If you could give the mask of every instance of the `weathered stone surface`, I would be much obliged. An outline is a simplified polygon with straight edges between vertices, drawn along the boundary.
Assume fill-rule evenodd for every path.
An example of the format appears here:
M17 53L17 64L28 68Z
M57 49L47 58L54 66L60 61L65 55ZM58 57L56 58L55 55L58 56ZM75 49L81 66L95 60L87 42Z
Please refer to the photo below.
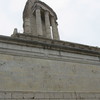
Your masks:
M0 100L100 100L100 48L94 47L62 41L56 41L59 40L59 36L57 26L57 17L54 11L48 6L44 3L40 1L36 0L28 0L28 1L25 7L23 15L24 25L24 33L26 34L19 34L15 28L14 34L10 37L0 36ZM52 35L49 33L51 32L50 28L52 25ZM56 40L51 40L51 36ZM39 9L36 8L38 7ZM37 24L37 29L36 27Z
M100 93L98 92L93 92L95 93L91 92L27 92L23 91L25 92L17 91L13 91L9 92L11 91L3 92L3 91L0 93L5 94L11 94L11 98L4 98L4 96L3 94L1 99L0 97L0 100L99 100L100 98L97 96L95 95L99 95L100 97ZM48 94L49 96L49 97L48 99L46 95L46 97L43 95ZM81 93L81 97L79 96ZM23 96L26 95L27 94L27 96ZM65 94L66 96L67 97L64 96ZM34 93L34 98L33 96Z
M51 38L57 40L59 40L59 35L56 23L57 17L56 13L54 12L52 8L51 8L46 4L45 3L38 0L35 0L31 1L33 0L28 0L25 6L23 14L23 19L24 23L23 26L24 30L24 34L30 34L32 36L39 36L51 39ZM52 19L51 21L52 17L50 16L53 16L53 22L51 25Z
M46 91L50 92L55 91L59 91L63 92L70 91L91 91L95 92L100 91L99 85L100 81L99 77L100 75L100 62L98 57L94 56L85 55L72 53L47 49L39 48L34 47L22 46L15 44L0 43L0 90L19 91Z
M15 92L13 93L12 94L12 98L14 99L18 99L16 98L20 99L23 99L24 98L24 94L23 93Z
M11 93L7 92L1 92L0 90L0 99L11 99Z

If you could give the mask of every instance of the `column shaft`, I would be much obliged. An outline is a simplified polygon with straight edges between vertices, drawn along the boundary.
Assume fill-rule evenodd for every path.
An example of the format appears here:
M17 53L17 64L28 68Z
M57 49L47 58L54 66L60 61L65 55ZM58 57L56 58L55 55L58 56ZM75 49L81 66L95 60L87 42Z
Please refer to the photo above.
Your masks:
M31 30L30 19L26 18L24 20L24 33L25 33L28 34L26 33L31 34Z
M51 34L50 23L49 12L47 11L45 11L45 21L46 33L45 35L46 37L51 39Z
M43 34L42 26L41 13L40 8L37 8L36 11L36 21L37 31L37 35L42 36Z
M53 38L54 39L59 40L60 39L59 36L57 25L57 24L54 17L51 17L52 30Z

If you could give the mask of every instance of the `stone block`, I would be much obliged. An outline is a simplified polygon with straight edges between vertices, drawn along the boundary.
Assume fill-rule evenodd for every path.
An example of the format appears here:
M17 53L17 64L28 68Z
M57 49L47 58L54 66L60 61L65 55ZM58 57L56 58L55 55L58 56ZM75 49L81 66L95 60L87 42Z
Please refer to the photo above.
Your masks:
M24 98L24 94L22 93L12 93L12 99L18 99L16 98L20 99L23 99Z
M75 99L76 97L75 93L65 92L67 93L63 93L64 97L64 99Z
M63 93L61 92L57 92L55 93L54 94L54 98L60 99L64 98Z
M59 100L77 100L75 99L66 99L62 98L64 99L56 99Z
M7 48L8 46L8 44L2 43L2 48Z
M79 100L100 100L98 99L76 99Z
M96 97L94 93L77 93L77 98L80 99L95 99Z
M50 93L46 92L48 93L44 93L44 97L45 99L49 99L50 97Z
M96 99L96 97L94 93L89 93L88 96L88 98L92 99Z
M100 93L96 93L95 95L96 99L100 99Z
M37 99L13 99L14 100L39 100ZM12 100L12 99L11 99L11 100Z
M7 99L11 99L11 93L6 92L5 94L4 92L4 98Z
M37 100L51 100L49 99L34 99Z
M17 100L17 99L8 99L7 97L6 99L0 99L0 100ZM18 100L19 100L19 99Z
M35 99L42 98L40 99L44 99L44 93L35 93Z
M57 99L53 99L55 98L51 99L51 98L48 100L59 100Z
M34 93L24 93L24 99L34 99L35 98L34 95L35 97Z
M3 92L1 92L0 95L0 99L11 99L11 93Z
M0 99L2 99L6 96L5 95L4 93L0 93Z
M51 98L52 100L54 97L54 93L52 92L46 92L48 93L44 93L44 98L47 99Z

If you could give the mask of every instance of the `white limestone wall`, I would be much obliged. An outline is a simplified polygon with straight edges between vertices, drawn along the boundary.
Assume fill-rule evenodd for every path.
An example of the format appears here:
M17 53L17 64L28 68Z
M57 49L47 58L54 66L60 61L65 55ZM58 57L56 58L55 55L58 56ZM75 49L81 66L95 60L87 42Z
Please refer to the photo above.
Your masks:
M87 56L85 55L75 54L64 52L49 50L37 48L28 47L24 46L20 46L11 44L0 43L0 91L21 91L46 92L57 92L57 91L61 92L65 92L69 91L74 92L100 92L100 59L97 57Z

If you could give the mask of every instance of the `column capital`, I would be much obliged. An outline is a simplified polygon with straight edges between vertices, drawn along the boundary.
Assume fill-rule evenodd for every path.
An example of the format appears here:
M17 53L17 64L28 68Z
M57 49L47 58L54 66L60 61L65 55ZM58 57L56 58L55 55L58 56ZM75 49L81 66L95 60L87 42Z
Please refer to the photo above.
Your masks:
M45 14L46 13L50 14L48 10L45 10Z
M36 10L39 9L41 10L42 9L38 4L36 7Z
M51 20L54 20L56 23L56 18L53 16L51 16Z

